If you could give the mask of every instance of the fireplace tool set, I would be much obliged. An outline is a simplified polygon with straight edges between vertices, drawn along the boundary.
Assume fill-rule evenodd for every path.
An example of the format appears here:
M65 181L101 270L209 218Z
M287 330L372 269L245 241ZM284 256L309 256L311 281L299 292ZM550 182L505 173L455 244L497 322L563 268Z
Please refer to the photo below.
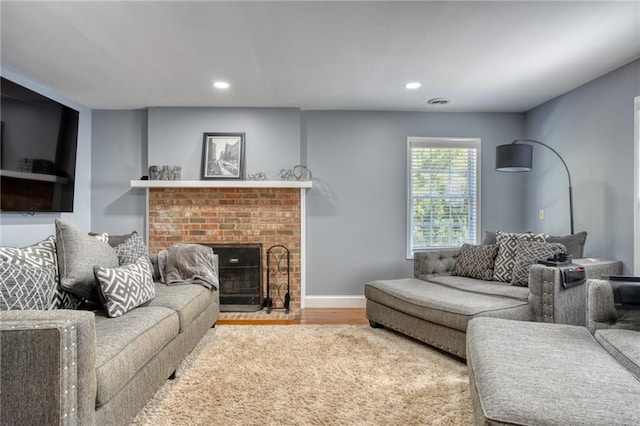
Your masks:
M284 309L287 314L289 314L291 297L290 294L290 251L284 245L273 245L267 251L267 275L266 296L264 300L264 306L267 310L268 315L274 309ZM285 290L286 283L286 294L282 294Z

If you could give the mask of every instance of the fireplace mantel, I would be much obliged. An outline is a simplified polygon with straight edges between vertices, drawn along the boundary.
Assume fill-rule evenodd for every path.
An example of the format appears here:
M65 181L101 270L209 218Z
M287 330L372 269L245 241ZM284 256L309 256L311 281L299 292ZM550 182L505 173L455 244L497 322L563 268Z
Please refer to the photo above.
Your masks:
M129 185L133 188L302 188L312 188L312 181L262 181L240 180L131 180Z

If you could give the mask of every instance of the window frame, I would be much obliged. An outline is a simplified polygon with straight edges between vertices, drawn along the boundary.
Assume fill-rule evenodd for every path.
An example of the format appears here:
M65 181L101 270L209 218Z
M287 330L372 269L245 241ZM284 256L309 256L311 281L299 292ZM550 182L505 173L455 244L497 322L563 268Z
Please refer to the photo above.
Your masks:
M475 241L476 245L480 241L481 207L481 171L482 167L481 154L481 138L462 138L440 137L425 137L409 136L407 140L406 167L406 256L407 260L414 260L414 253L412 246L412 196L413 192L412 181L412 147L417 146L427 146L447 148L471 148L476 150L476 224ZM415 251L426 251L439 250L457 247L433 247L435 248L421 249Z
M634 206L634 275L640 275L640 96L634 98L634 131L635 135L634 152L634 197L635 201Z

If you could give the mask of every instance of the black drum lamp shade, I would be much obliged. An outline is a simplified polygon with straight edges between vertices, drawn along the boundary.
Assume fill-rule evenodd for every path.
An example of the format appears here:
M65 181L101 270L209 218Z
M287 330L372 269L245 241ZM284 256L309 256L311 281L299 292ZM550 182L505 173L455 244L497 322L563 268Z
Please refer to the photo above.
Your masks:
M525 172L532 171L533 146L528 144L518 142L526 142L539 144L549 149L560 158L567 172L569 184L569 200L570 220L571 234L574 234L573 202L571 176L568 168L564 160L559 153L549 146L539 141L527 139L514 140L511 144L500 145L496 147L496 158L495 167L496 171L507 172Z
M527 172L532 170L533 146L526 144L508 144L506 145L501 145L496 148L496 170L506 172Z

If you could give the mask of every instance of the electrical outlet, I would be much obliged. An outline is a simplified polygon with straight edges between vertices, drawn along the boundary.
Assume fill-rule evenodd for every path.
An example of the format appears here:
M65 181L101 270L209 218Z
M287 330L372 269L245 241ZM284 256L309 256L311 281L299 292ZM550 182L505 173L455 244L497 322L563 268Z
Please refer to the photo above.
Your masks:
M545 217L545 213L544 209L540 209L539 212L539 220L542 221L543 221Z

